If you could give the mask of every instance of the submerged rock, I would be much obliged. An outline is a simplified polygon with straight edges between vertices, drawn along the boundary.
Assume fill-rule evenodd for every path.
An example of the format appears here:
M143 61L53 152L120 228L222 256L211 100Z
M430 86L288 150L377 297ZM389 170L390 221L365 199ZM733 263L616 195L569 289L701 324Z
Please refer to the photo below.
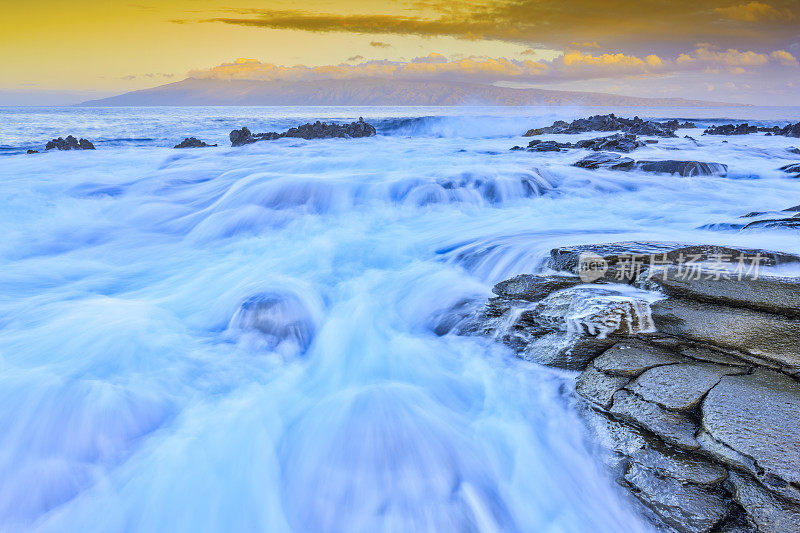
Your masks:
M720 163L715 163L692 161L663 160L665 161L637 161L634 168L647 172L673 174L677 174L683 177L710 176L718 176L722 177L727 176L728 166Z
M271 132L254 134L246 127L231 132L230 139L233 146L240 146L264 140L273 140L284 137L310 139L345 138L358 138L376 135L376 129L361 118L356 122L345 124L326 123L318 121L314 123L308 123L290 129L283 133Z
M45 150L57 149L58 150L95 150L94 144L85 138L78 139L71 135L64 138L59 137L50 141L46 144Z
M497 295L506 298L527 300L530 301L538 301L551 293L561 289L571 287L583 282L578 276L556 275L541 275L523 274L501 282L495 285L492 290Z
M784 172L794 174L793 178L800 178L800 163L796 163L792 164L786 165L778 169Z
M194 137L184 138L184 140L178 144L174 146L175 149L190 148L212 147L216 147L217 144L210 145Z
M241 331L255 332L260 335L268 349L275 349L292 352L302 352L306 350L312 341L316 328L316 324L310 309L295 295L288 293L263 293L251 297L244 301L231 320L231 326Z
M40 152L38 150L28 149L26 152L26 154L36 154Z
M619 154L604 152L593 154L587 156L573 164L573 166L589 169L629 170L634 167L635 161L629 157L624 157Z
M680 128L689 128L696 127L691 123L679 123L676 119L664 122L647 121L638 117L628 118L617 117L613 114L607 115L597 115L586 118L577 119L570 123L560 120L547 127L528 130L524 136L533 136L545 134L572 134L596 131L621 131L638 135L668 137L675 137L675 131Z

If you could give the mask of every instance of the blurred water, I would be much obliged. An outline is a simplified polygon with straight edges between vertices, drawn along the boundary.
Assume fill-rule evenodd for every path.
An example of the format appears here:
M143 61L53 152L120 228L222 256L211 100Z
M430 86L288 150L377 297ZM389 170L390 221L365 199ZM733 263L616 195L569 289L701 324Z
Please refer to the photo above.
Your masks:
M729 139L700 137L701 130L681 131L700 140L668 139L637 151L637 158L696 159L730 164L728 178L685 178L577 169L569 165L584 154L508 152L526 129L588 112L579 109L239 108L90 109L0 108L0 143L15 150L69 133L100 141L96 151L3 156L0 169L0 422L0 530L85 531L648 531L628 499L600 469L569 398L574 375L518 361L505 350L482 339L435 335L437 320L460 301L486 299L494 282L539 268L541 258L555 245L629 239L668 239L744 245L800 252L800 240L793 232L727 233L693 229L752 211L780 209L800 203L800 183L776 169L798 158L787 151L798 139L756 136ZM351 120L360 116L377 123L381 134L369 139L310 141L287 139L231 149L225 138L231 128L246 125L255 131L281 129L313 118ZM641 116L715 119L710 110L638 110ZM221 146L180 152L167 148L190 134ZM740 118L770 120L772 111L739 108Z

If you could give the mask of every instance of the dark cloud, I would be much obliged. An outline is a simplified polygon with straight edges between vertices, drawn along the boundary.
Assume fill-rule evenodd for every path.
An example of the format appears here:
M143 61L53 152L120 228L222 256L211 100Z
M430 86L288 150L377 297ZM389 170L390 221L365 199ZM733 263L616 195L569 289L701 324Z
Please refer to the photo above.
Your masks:
M231 16L208 18L203 21L276 29L292 29L319 32L340 32L434 36L450 36L467 39L492 39L566 49L577 44L641 53L647 50L672 51L703 41L720 46L746 46L750 48L786 47L800 39L800 3L796 0L768 0L764 2L736 0L719 1L705 0L619 0L607 2L592 0L491 0L483 3L430 1L419 2L405 15L364 14L360 15L327 14L296 10L234 10Z

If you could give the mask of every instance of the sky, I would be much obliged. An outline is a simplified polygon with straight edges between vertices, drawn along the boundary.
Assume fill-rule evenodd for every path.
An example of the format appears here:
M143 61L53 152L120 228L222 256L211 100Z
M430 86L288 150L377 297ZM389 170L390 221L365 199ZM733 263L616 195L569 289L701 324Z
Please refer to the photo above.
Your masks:
M62 105L178 81L188 77L234 79L321 79L370 77L467 81L517 87L607 92L636 96L676 97L761 105L800 105L800 0L613 0L483 0L469 2L460 0L307 0L303 2L243 0L82 0L78 2L0 0L0 105Z

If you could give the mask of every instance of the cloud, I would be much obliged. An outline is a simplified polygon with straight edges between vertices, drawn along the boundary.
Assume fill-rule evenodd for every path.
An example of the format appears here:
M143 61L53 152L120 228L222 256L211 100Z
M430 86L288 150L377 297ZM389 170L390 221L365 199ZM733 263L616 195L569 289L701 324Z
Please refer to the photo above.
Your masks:
M598 2L594 0L486 0L479 2L428 0L413 4L401 14L355 14L321 13L305 10L233 9L219 16L203 18L199 21L275 29L284 29L317 32L341 32L380 35L450 36L463 39L491 39L560 49L599 48L611 50L660 52L700 41L708 41L722 47L743 46L786 46L797 34L795 20L800 12L800 3L795 0L771 0L769 4L756 1L737 5L733 0L638 0L633 8L629 0Z
M393 46L390 44L385 42L379 41L372 41L368 44L372 47L381 48L390 48Z
M790 66L796 66L800 65L797 59L790 53L784 50L776 50L770 54L772 58L778 61L783 65Z
M789 9L781 11L768 4L756 1L753 1L746 4L738 5L727 7L715 8L714 12L719 14L726 19L745 22L755 22L767 20L776 20L787 16L792 18L793 14Z
M519 53L521 54L519 55L528 56L536 56L537 54L535 50L528 48Z
M414 80L441 80L485 83L508 82L530 83L600 79L619 79L625 77L641 77L690 72L718 75L722 72L739 75L763 68L782 69L797 65L797 59L782 49L769 54L732 49L720 50L705 45L671 58L650 54L644 57L621 53L605 54L588 54L574 50L548 61L542 60L481 57L463 57L449 58L441 54L433 53L407 61L366 61L360 56L350 57L347 62L338 65L308 66L303 65L283 66L243 58L213 68L191 72L189 77L231 80L295 81L373 78Z

